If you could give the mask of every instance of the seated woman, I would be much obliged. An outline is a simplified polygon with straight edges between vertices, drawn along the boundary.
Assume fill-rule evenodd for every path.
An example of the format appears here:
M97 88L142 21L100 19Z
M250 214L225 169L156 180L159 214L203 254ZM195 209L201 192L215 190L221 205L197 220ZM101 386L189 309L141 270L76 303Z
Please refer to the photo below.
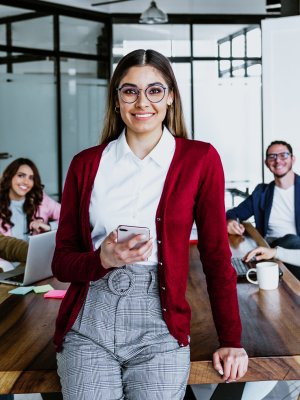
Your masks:
M27 240L29 234L36 234L48 231L57 228L58 221L60 213L60 204L48 196L43 190L44 186L41 182L40 174L36 166L31 160L24 158L18 158L6 167L3 173L0 183L0 233L6 236L12 236L20 239Z

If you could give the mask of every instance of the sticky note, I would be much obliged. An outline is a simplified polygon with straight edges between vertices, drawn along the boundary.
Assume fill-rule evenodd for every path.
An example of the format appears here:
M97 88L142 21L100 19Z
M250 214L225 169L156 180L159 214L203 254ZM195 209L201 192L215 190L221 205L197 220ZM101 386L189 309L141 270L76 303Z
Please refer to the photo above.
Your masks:
M43 293L47 292L54 289L53 288L50 284L45 284L47 285L34 286L34 288L33 289L35 293Z
M29 286L27 287L19 287L9 291L8 293L12 294L25 295L33 290L34 287L33 286Z
M44 298L48 298L61 299L63 298L66 292L66 290L50 290L50 291L44 294Z

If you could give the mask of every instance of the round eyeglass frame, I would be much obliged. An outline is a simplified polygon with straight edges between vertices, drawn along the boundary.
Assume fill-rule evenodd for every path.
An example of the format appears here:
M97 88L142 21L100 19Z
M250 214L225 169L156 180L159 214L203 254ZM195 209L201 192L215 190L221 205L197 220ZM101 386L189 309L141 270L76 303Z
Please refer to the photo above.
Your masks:
M116 91L119 92L120 96L120 97L124 103L128 104L132 104L136 102L140 96L141 91L144 91L145 97L146 97L148 101L155 104L161 102L164 98L166 93L167 87L160 84L154 84L156 85L151 85L149 86L145 89L141 89L134 86L126 85L116 88ZM154 87L156 87L158 86L163 89L164 93L163 92L163 96L160 100L156 101L153 101L148 98L147 94L147 90ZM137 96L135 100L131 101L130 102L123 99L121 91L121 90L126 87L128 87L128 88L132 87L137 90Z

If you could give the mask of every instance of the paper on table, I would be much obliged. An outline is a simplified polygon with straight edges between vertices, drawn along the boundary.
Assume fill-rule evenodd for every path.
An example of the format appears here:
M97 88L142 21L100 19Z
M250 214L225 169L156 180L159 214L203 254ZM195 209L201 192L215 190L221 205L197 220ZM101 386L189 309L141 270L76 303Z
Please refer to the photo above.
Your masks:
M47 292L51 290L53 290L53 288L50 284L46 284L46 285L35 286L33 289L35 293L43 293Z
M28 293L34 289L34 286L29 286L27 287L19 287L11 290L7 293L13 294L24 295Z
M66 292L66 290L50 290L50 291L44 294L44 298L49 298L62 299L64 296Z

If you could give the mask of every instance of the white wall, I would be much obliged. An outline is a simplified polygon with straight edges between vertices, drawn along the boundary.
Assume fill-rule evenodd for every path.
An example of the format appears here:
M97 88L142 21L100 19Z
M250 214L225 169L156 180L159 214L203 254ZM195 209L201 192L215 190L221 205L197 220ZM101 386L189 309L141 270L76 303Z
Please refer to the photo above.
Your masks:
M244 191L247 187L252 191L256 184L261 181L262 172L261 165L261 83L260 78L219 78L212 73L214 69L211 62L207 62L206 68L203 62L195 63L194 75L198 77L195 81L194 94L195 116L195 139L206 141L212 143L218 151L221 157L225 173L226 186L238 188Z
M288 142L292 145L295 155L299 157L294 168L296 172L300 173L300 44L300 16L293 16L270 20L266 20L262 22L262 38L263 44L262 48L263 64L263 122L264 138L265 148L272 140L284 140ZM271 180L272 176L266 168L266 181Z

